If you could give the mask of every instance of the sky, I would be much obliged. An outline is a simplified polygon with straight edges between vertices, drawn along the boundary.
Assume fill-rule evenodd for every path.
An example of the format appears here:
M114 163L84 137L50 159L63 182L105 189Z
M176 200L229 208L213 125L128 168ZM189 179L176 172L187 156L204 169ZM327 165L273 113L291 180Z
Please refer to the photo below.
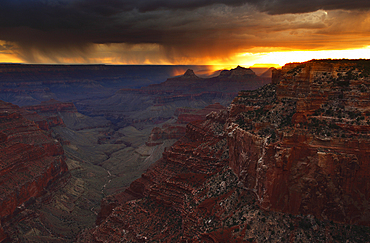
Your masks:
M290 62L297 62L325 58L370 58L370 1L366 0L243 0L86 0L0 0L0 62L21 63L80 63L91 64L95 63L118 64L190 64L262 66L280 66Z

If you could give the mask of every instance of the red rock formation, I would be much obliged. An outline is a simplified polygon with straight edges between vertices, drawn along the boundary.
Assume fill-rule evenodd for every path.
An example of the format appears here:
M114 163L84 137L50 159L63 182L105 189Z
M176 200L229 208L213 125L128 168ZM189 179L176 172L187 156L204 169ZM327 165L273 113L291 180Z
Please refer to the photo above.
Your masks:
M198 110L194 112L188 111L190 112L182 112L182 114L179 114L176 123L181 124L187 124L187 123L199 120L204 120L209 113L213 112L217 112L223 109L225 109L226 108L218 103L216 103L211 105L210 105L200 110Z
M78 112L74 104L69 102L61 102L54 99L50 99L52 100L42 102L39 105L27 106L22 107L25 111L21 114L26 118L31 120L38 124L40 128L44 130L48 130L53 127L58 126L66 126L74 130L79 130L95 128L100 127L105 127L110 125L110 122L102 117L94 117L94 118L85 116ZM60 141L63 143L68 143L68 141Z
M146 144L148 146L154 146L163 143L163 140L172 139L178 139L184 136L186 131L186 124L195 121L204 120L209 113L213 112L217 112L225 108L225 107L219 104L220 103L216 103L206 107L202 109L196 110L198 109L193 109L181 108L177 109L175 113L178 115L178 120L177 118L176 124L166 124L161 127L155 127L152 131Z
M174 113L175 116L179 116L180 114L187 113L192 113L197 111L197 109L193 108L189 108L179 107L181 108L177 108Z
M319 218L335 220L341 222L370 225L369 216L369 208L366 203L370 198L369 190L370 146L369 125L365 118L370 106L370 97L364 87L370 84L370 79L359 77L367 72L359 63L351 62L312 61L307 63L286 65L279 71L275 72L276 95L266 96L268 90L248 93L241 92L235 100L231 110L235 110L233 106L244 107L232 113L228 129L228 141L230 152L230 166L247 188L255 192L263 208L297 214L312 214ZM260 92L265 92L267 103L255 98ZM259 106L259 110L249 108ZM349 77L350 72L357 74ZM348 74L340 77L339 73ZM275 89L272 85L271 90Z
M174 126L167 124L166 124L161 127L163 128L157 127L156 127L152 130L147 142L145 143L149 146L154 146L160 144L165 140L170 139L178 139L185 135L186 128L185 127L180 125Z
M26 119L21 116L21 109L17 106L1 101L0 104L0 219L4 228L8 219L17 212L23 209L28 202L42 194L46 187L68 170L64 160L64 152L59 142L51 138L44 132L33 122Z
M266 203L261 195L267 195L264 190L278 190L284 197L284 192L297 185L294 181L287 181L292 184L285 183L284 176L290 172L274 175L264 172L267 168L262 158L274 158L271 140L264 138L258 132L241 130L236 123L229 123L236 118L229 116L230 112L224 110L218 113L214 112L208 115L206 121L197 121L188 124L185 136L163 154L163 159L159 160L139 179L133 182L127 190L121 194L110 196L104 203L97 222L99 224L96 228L83 232L79 237L78 242L114 242L118 241L137 242L262 242L294 242L303 239L304 242L317 241L335 241L339 239L352 239L353 241L369 239L369 235L347 230L351 228L327 222L320 222L311 216L288 216L260 211L254 202L255 198L265 207ZM306 156L309 151L302 148L301 152L295 153L288 149L277 154L282 160L276 159L277 168L286 168L294 162L286 162L285 156ZM289 201L281 201L294 206L301 197L293 193ZM303 139L297 136L288 142L292 147ZM348 236L341 236L339 232L348 232ZM298 171L297 177L307 174ZM266 93L270 87L266 87L261 93ZM290 206L290 213L297 209ZM258 99L258 94L250 93ZM268 98L265 103L272 104ZM282 203L274 201L278 206ZM264 127L260 124L258 130ZM261 177L262 172L267 177ZM354 239L358 234L359 239ZM302 229L305 233L302 237Z
M78 112L76 108L73 103L67 103L58 101L54 99L50 99L52 100L42 102L38 105L30 106L26 106L22 107L21 115L27 119L34 121L42 130L49 131L51 127L61 126L65 126L65 125L62 119L58 114L59 112L72 113L76 114Z
M47 131L51 130L50 129L50 128L58 126L65 126L65 125L61 117L55 115L53 116L45 116L41 115L34 111L33 112L22 108L20 112L21 112L22 116L27 119L33 121L38 125L40 129Z
M369 195L370 142L369 125L367 121L370 116L368 87L370 79L365 77L367 71L357 63L322 61L312 61L307 63L289 65L274 73L275 83L254 91L241 91L228 110L209 114L206 121L196 121L187 125L186 135L163 154L163 158L155 164L123 193L115 198L101 217L97 228L85 232L79 237L79 242L114 242L119 240L138 242L162 241L167 242L243 242L250 241L263 242L293 242L301 240L306 241L340 241L354 236L336 236L325 220L331 220L343 223L370 225ZM261 206L267 210L295 214L313 215L325 221L320 223L311 216L280 216L268 221L265 217L259 219L260 211L254 211L253 197L247 193L253 193ZM343 226L341 232L348 232L353 226ZM364 233L367 242L370 238L368 233ZM299 236L290 230L299 230ZM356 230L355 235L363 234ZM290 219L299 218L299 222ZM342 76L338 72L347 74Z
M199 213L213 214L208 211L212 208L207 202L201 203L208 198L203 194L198 196L200 212L188 211L188 199L206 180L227 167L227 149L221 123L217 122L217 118L225 122L226 115L217 116L212 113L207 121L200 121L192 123L187 126L187 136L182 138L173 146L163 154L163 159L159 160L139 179L132 183L126 191L107 200L98 221L102 225L90 235L83 239L84 242L105 240L114 241L119 237L123 240L144 241L149 240L153 241L167 239L175 239L181 235L186 239L190 239L202 232L201 227L196 231L192 228L199 224L203 225L203 222L193 222ZM145 216L148 212L147 204L151 204L155 207L162 204L167 210L150 212L151 216ZM119 214L119 218L125 215L135 215L135 217L124 222L117 218L111 218L111 209ZM158 234L155 228L161 227L158 223L159 218L167 219L166 230ZM123 204L133 198L137 199L145 197L145 206L137 201L131 201L127 204ZM122 234L111 234L112 227L120 227ZM140 217L144 217L148 220L145 224L137 222ZM224 192L228 194L222 197L218 196L216 200L220 200L235 192ZM179 216L188 215L186 219L182 224ZM140 233L145 228L145 236ZM149 239L147 234L151 235Z
M25 108L27 110L31 111L35 111L41 113L46 113L53 112L51 113L62 112L77 113L77 110L73 103L63 102L58 101L54 99L52 99L48 101L42 101L40 105L28 106L22 107Z

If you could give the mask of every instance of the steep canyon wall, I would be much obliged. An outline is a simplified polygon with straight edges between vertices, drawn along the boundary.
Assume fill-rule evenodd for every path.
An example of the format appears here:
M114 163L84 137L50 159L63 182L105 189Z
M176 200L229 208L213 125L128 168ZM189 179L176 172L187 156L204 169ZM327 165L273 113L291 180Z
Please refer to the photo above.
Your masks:
M27 204L29 202L40 196L49 185L64 174L68 169L65 160L63 148L59 142L51 137L48 133L42 130L33 122L24 118L21 114L21 109L17 106L1 101L0 104L0 198L0 218L2 227L7 227L8 220L15 214L23 210ZM0 227L0 241L7 237Z

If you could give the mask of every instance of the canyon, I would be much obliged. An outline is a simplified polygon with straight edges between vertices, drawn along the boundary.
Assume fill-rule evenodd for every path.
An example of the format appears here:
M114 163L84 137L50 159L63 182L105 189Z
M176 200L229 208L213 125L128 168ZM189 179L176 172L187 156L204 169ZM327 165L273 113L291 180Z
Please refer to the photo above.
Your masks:
M153 84L136 89L128 88L120 89L113 95L107 98L98 100L90 99L76 100L75 104L79 111L84 114L90 116L103 116L111 121L120 127L135 124L135 127L143 127L148 124L162 123L171 119L175 113L177 108L186 108L200 109L215 103L219 103L224 106L229 105L232 100L237 94L240 89L252 90L271 82L271 78L262 78L256 75L251 69L238 66L237 68L221 71L218 76L205 78L199 77L190 69L186 70L184 74L176 77L169 78L165 81L157 84Z
M164 152L163 157L154 164L122 193L114 194L104 200L97 222L98 227L85 231L79 235L79 242L116 242L120 240L129 242L176 241L203 242L304 242L321 241L340 242L348 240L352 242L366 242L370 240L368 207L369 129L369 60L314 60L306 63L289 64L278 70L273 71L272 83L254 91L241 91L227 109L208 114L205 120L192 122L186 125L186 135Z
M34 65L21 65L14 69L2 66L3 86L12 86L12 90L2 90L7 99L23 106L17 108L21 116L40 129L63 148L65 163L68 167L68 172L62 173L58 181L30 200L25 206L21 206L11 217L3 220L4 234L8 236L5 241L38 242L48 241L59 242L72 242L81 230L94 225L96 218L100 218L101 205L112 195L125 191L134 180L140 177L143 172L161 157L166 147L170 146L185 134L186 124L191 121L203 120L210 111L217 111L226 108L219 103L228 104L240 88L249 89L267 82L269 78L259 78L249 69L239 67L223 74L223 78L199 78L189 69L184 75L169 79L163 84L138 88L128 86L118 78L109 77L91 91L90 86L91 82L101 82L97 79L90 81L78 80L83 73L82 68L93 73L95 69L102 72L110 67L98 66L49 67ZM226 87L233 83L238 83L238 88L208 92L206 87L213 83ZM53 95L37 96L36 86L50 91ZM76 75L76 80L72 81L62 76L70 67L72 71L69 76ZM207 83L200 88L193 91L194 80ZM39 77L27 77L39 72L43 73L42 82L34 82ZM179 81L183 84L182 90L174 89ZM119 82L123 89L113 92L116 86ZM88 109L94 101L97 106L92 111ZM123 102L132 99L131 107ZM112 79L116 80L112 87L108 87ZM99 109L105 110L104 113L95 112ZM7 79L13 79L13 83L8 83ZM87 79L94 79L93 75ZM147 103L144 107L140 103ZM113 76L118 74L113 72Z
M370 66L369 60L313 60L308 62L287 64L280 69L270 69L258 76L250 69L239 67L218 72L215 77L199 77L191 69L183 70L184 75L169 78L164 82L147 84L140 87L115 86L107 93L105 87L99 97L92 93L77 96L71 100L61 92L40 102L26 104L22 94L16 100L23 102L22 107L2 102L4 136L0 134L3 147L4 161L19 165L20 172L30 175L22 166L29 163L22 154L30 154L32 164L54 161L52 171L42 168L47 178L38 180L38 190L25 191L21 200L2 201L8 208L2 217L0 236L3 241L40 242L214 242L370 242L368 171L369 166ZM2 183L34 183L34 176L8 179L8 169L1 176ZM19 134L14 146L8 142L10 129L14 134L14 126ZM12 186L4 184L10 196ZM6 146L20 147L17 151Z
M130 65L40 65L34 64L30 65L20 64L0 64L0 99L21 106L36 105L43 101L54 99L65 102L78 99L99 98L108 97L114 94L119 88L137 88L161 82L165 79L189 68L193 68L200 72L208 72L209 66L170 66Z

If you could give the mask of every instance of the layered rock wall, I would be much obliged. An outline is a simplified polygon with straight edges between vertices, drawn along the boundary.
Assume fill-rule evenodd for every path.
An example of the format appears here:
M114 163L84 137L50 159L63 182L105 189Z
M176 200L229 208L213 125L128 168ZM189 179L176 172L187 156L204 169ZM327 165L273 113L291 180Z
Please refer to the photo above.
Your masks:
M210 115L206 121L199 121L188 124L186 135L171 147L163 153L163 158L155 163L141 178L133 182L125 192L115 196L105 203L98 222L101 226L80 236L80 242L115 241L119 239L138 242L144 241L178 241L199 237L205 228L203 220L197 220L203 213L212 214L212 211L208 212L212 207L208 201L203 202L208 197L203 193L194 199L200 208L191 209L189 205L198 189L206 180L227 167L227 149L225 135L222 128L226 118L225 114L217 115L215 113ZM216 196L217 200L225 200L229 194L236 192L228 192L225 187L222 196ZM119 234L112 234L112 229L121 229ZM221 208L220 213L225 214ZM222 123L216 122L221 119ZM143 222L144 217L147 221Z
M28 106L24 107L26 110L39 112L40 113L51 113L64 112L77 113L77 110L73 103L67 102L62 102L52 99L51 100L42 102L41 103L40 105Z
M16 213L24 209L28 202L41 195L48 186L68 170L65 160L63 148L58 141L51 138L33 122L22 117L20 109L16 106L1 101L0 104L0 217L2 225L6 225L8 220Z
M312 214L320 218L343 222L370 225L369 216L369 209L366 203L370 198L368 191L370 185L368 172L370 167L370 144L368 114L370 97L368 91L370 80L364 76L366 71L359 63L333 63L329 61L312 61L307 63L286 65L281 70L273 72L275 85L271 85L269 89L276 90L276 94L267 98L271 103L262 102L254 98L259 91L248 93L242 91L234 101L231 110L239 110L229 118L228 141L230 152L230 165L246 188L255 192L263 208L297 214Z

